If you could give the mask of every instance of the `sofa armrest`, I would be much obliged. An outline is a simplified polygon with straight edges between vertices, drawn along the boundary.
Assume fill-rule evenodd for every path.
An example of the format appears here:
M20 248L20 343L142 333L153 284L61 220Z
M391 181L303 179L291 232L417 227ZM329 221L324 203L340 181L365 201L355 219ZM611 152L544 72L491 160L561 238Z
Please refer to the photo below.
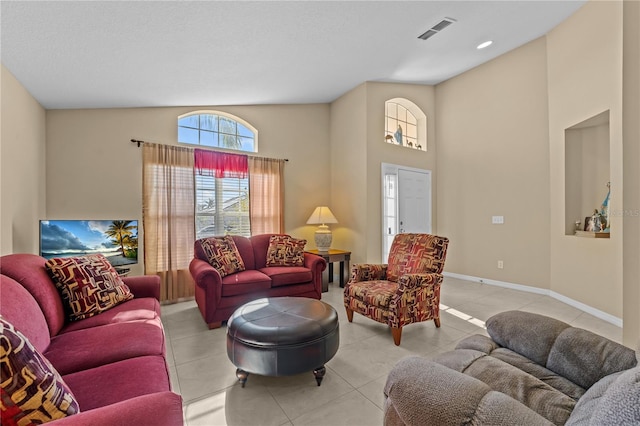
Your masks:
M327 266L326 260L322 257L315 254L304 252L304 266L312 271L313 283L319 299L321 297L323 284L322 275Z
M141 425L168 426L184 425L182 406L182 399L180 395L167 391L140 396L103 407L93 409L50 422L51 426L83 426L90 425L94 426Z
M207 288L207 286L213 286L220 288L222 284L222 279L218 271L206 261L194 257L190 263L189 268L191 274L196 284L202 288Z
M160 277L156 275L144 275L142 276L123 277L123 282L128 286L135 298L152 297L160 301Z
M351 268L351 275L349 281L353 282L357 282L377 280L386 280L387 264L354 264Z
M409 357L399 361L389 374L384 389L384 425L450 425L473 424L510 425L519 424L548 426L552 424L529 408L504 394L492 390L484 383L474 378L450 369L444 366L421 357Z

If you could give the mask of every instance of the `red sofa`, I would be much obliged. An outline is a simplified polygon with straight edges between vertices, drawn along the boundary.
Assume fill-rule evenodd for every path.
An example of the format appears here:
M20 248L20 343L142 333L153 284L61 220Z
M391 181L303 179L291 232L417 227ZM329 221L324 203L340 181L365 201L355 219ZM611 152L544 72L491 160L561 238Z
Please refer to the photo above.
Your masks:
M161 321L159 300L160 284L158 276L127 277L123 279L135 297L95 316L72 322L67 321L61 297L46 271L44 258L30 254L13 254L0 257L0 314L27 338L31 343L57 370L77 400L80 409L79 413L51 422L56 425L123 425L128 424L183 425L182 398L171 391L168 368L165 357L165 336Z
M203 317L209 328L217 328L232 315L236 308L250 301L264 297L293 296L320 299L322 291L322 273L326 267L326 262L322 257L304 252L304 266L265 266L270 237L277 234L263 234L250 237L232 236L245 267L244 271L228 275L222 278L216 269L210 265L198 241L194 242L194 258L190 264L190 271L195 283L195 299Z

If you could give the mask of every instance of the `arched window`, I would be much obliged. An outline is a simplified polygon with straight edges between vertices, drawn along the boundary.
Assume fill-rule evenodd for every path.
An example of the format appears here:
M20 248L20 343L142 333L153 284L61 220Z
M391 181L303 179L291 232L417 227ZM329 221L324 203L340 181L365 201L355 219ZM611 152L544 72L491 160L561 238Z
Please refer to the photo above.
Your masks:
M394 98L385 102L385 140L387 143L425 151L427 150L427 123L426 116L419 107L409 100L402 98Z
M228 149L247 152L257 152L257 131L250 125L237 117L224 113L213 111L196 111L178 117L178 142L205 147L220 148Z

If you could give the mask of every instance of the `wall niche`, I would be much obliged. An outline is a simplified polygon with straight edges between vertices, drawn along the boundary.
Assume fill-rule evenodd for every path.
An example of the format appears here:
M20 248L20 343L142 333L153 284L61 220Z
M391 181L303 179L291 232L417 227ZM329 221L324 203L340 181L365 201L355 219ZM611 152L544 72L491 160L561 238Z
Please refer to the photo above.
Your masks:
M609 110L603 112L565 129L565 235L609 237L609 233L585 233L585 219L593 215L595 210L600 211L609 190L608 185L610 181L610 149ZM580 224L578 228L577 224L578 220Z

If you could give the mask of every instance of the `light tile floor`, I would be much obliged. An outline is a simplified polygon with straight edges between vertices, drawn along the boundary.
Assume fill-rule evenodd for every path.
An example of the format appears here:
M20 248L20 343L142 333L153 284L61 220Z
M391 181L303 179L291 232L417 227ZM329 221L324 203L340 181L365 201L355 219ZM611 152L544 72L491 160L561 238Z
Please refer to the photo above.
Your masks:
M319 388L311 372L289 377L269 377L250 375L245 388L241 388L235 375L235 369L226 355L226 327L209 331L194 301L162 306L162 316L167 336L167 356L174 390L182 395L184 402L185 422L188 426L203 425L339 425L382 425L383 387L388 373L398 360L409 355L431 356L453 349L459 340L476 333L485 334L484 321L494 314L502 311L516 309L543 314L595 332L620 343L623 334L620 328L547 296L529 293L446 277L441 289L441 326L438 330L432 321L410 325L403 329L401 346L395 346L388 327L356 314L353 323L348 323L342 301L342 290L335 282L321 298L337 310L340 323L340 347L335 357L326 364L328 370Z

